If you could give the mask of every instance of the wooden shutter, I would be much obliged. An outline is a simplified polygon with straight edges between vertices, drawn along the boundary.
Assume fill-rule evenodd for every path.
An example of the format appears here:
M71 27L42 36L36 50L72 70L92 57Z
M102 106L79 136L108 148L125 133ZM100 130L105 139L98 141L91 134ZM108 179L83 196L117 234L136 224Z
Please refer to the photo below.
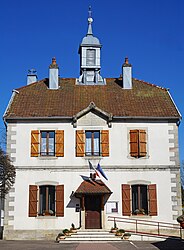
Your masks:
M146 156L147 153L146 148L146 131L144 130L139 130L139 156L142 157Z
M150 184L149 186L148 184L148 189L149 205L149 215L156 216L157 216L157 199L156 188L156 184Z
M130 130L130 155L133 157L138 157L139 153L139 142L138 144L139 140L139 131L137 130Z
M64 185L57 185L56 188L56 216L60 217L64 217Z
M130 185L126 184L122 184L122 215L125 216L130 216L131 214L131 208L130 204L131 206L130 201L131 203L130 194Z
M37 215L37 186L35 185L30 185L29 188L29 217L36 217Z
M77 130L76 133L76 155L77 157L81 157L85 156L85 132L82 130Z
M109 131L107 130L102 130L101 133L101 146L102 156L104 157L108 157L109 155Z
M56 132L56 156L59 157L64 157L64 130L56 130L55 134Z
M39 155L39 131L37 130L32 130L31 133L31 157L38 157Z

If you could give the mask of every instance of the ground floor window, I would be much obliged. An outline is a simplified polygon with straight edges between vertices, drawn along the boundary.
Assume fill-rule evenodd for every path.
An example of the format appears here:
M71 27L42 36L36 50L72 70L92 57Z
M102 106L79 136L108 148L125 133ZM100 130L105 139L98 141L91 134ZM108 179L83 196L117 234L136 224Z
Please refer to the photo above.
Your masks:
M39 186L39 215L45 216L46 215L55 215L55 186L47 185L49 186Z
M147 185L133 185L131 186L132 194L132 214L136 215L137 214L148 214L148 192Z
M156 184L152 184L146 185L140 184L132 185L126 184L122 184L122 215L128 216L133 215L145 215L156 216L157 214L157 195Z
M29 217L46 216L58 216L63 217L64 215L64 185L36 185L29 185Z

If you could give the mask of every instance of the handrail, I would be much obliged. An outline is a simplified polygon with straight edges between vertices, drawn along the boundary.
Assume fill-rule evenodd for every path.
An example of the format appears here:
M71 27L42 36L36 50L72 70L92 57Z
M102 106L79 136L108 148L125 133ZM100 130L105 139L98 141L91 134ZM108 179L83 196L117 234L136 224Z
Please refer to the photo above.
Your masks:
M133 230L126 230L126 231L134 233L147 235L156 236L176 237L178 237L182 238L182 233L181 229L183 228L177 224L176 224L160 221L147 220L143 219L127 218L112 216L108 216L108 221L113 221L115 225L116 222L125 223L135 225L135 229ZM178 236L172 235L168 233L166 234L161 231L165 229L172 230L178 230ZM157 232L149 232L148 227L145 233L145 231L140 231L139 226L148 226L153 227L153 229Z

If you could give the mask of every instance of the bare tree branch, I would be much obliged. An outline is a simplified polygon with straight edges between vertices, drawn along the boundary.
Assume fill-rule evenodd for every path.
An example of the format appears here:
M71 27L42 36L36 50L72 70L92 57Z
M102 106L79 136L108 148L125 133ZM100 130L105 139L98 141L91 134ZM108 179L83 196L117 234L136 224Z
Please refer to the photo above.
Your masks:
M16 173L14 165L12 164L10 159L8 155L0 148L0 196L3 198L5 198L5 196L9 191L15 182Z

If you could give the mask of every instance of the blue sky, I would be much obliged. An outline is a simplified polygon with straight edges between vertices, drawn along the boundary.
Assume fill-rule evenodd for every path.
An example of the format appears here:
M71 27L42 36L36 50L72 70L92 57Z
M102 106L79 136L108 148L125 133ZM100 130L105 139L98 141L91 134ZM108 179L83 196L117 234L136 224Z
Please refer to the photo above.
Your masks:
M183 75L184 69L184 34L183 30L184 24L184 1L180 0L128 0L101 1L73 0L64 1L58 0L51 1L45 0L30 1L20 0L7 0L1 2L0 22L1 26L0 30L1 34L0 45L0 79L1 95L0 116L2 117L11 96L12 90L20 87L26 85L26 77L28 69L35 68L38 73L38 78L41 79L48 77L48 67L51 62L51 58L55 56L59 65L61 77L79 77L79 61L78 48L82 38L84 37L87 31L87 26L88 6L92 5L93 27L93 32L100 40L102 44L101 75L105 77L118 77L121 73L121 66L126 56L128 56L130 62L133 66L133 77L155 84L162 87L169 88L172 96L181 113L184 114L184 79ZM179 128L180 159L184 161L184 127L182 121ZM5 127L2 118L0 124L0 132Z

